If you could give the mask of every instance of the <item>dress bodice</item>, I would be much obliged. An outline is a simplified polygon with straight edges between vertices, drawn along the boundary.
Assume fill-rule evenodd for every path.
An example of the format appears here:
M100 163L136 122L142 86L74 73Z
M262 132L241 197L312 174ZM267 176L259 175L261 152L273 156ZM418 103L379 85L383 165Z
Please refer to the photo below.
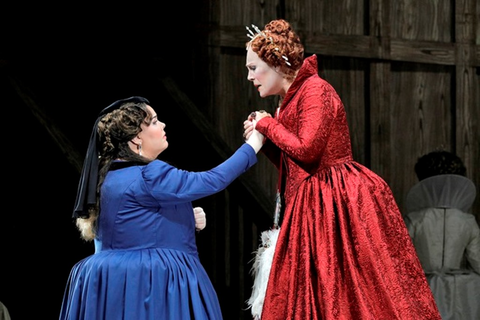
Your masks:
M285 199L291 196L301 182L327 168L353 160L350 137L346 113L342 101L332 86L326 81L318 76L316 55L305 59L304 65L289 89L282 103L278 117L274 118L263 118L257 123L256 128L270 139L261 150L279 167L281 149L283 164L282 173L288 177L285 183Z

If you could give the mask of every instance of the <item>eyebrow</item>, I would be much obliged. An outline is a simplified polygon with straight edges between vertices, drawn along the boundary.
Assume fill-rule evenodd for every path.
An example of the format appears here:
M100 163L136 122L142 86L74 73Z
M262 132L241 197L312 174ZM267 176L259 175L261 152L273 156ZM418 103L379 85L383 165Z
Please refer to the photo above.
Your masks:
M159 120L158 119L157 115L156 115L152 116L152 118L150 120L149 124L151 124L155 119Z

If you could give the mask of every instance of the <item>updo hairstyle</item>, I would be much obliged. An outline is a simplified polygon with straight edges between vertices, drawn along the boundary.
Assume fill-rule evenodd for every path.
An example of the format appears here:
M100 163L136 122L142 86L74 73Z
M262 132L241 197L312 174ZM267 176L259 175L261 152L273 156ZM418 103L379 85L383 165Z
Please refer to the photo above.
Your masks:
M275 68L279 68L281 72L285 74L288 79L293 79L303 63L304 57L304 48L299 38L288 22L282 19L277 19L268 23L263 30L247 43L247 50L250 46L254 52L265 62L271 67Z
M98 122L98 133L100 150L100 154L103 161L107 161L119 158L125 160L137 160L137 154L130 149L128 142L135 138L141 131L141 124L150 125L152 116L149 112L145 103L138 103L130 102L107 114Z

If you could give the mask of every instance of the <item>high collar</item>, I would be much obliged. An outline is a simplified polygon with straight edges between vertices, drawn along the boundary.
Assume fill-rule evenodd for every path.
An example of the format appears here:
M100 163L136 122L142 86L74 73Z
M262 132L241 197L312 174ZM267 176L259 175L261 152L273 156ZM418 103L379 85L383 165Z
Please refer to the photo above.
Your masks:
M422 180L411 188L407 195L406 202L407 212L411 212L430 207L445 208L456 208L466 212L471 208L476 196L476 187L470 179L459 175L447 174L442 174Z
M305 59L295 78L293 82L289 88L282 103L282 106L288 104L298 90L303 84L307 79L314 75L318 74L318 68L317 57L315 54Z

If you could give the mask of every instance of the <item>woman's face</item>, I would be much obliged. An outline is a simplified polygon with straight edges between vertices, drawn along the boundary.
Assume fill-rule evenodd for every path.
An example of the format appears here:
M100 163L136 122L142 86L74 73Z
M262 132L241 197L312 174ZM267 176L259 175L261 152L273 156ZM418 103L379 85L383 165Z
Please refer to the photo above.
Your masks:
M254 82L253 83L262 98L273 95L285 96L286 90L286 82L283 76L275 69L270 67L267 63L260 59L258 55L249 46L248 48L246 58L246 66L248 70L247 80Z
M158 120L157 115L153 108L146 106L152 116L150 125L141 124L142 130L138 135L141 140L142 151L142 155L147 158L151 159L155 159L162 152L168 147L168 143L166 134L164 130L166 125Z

